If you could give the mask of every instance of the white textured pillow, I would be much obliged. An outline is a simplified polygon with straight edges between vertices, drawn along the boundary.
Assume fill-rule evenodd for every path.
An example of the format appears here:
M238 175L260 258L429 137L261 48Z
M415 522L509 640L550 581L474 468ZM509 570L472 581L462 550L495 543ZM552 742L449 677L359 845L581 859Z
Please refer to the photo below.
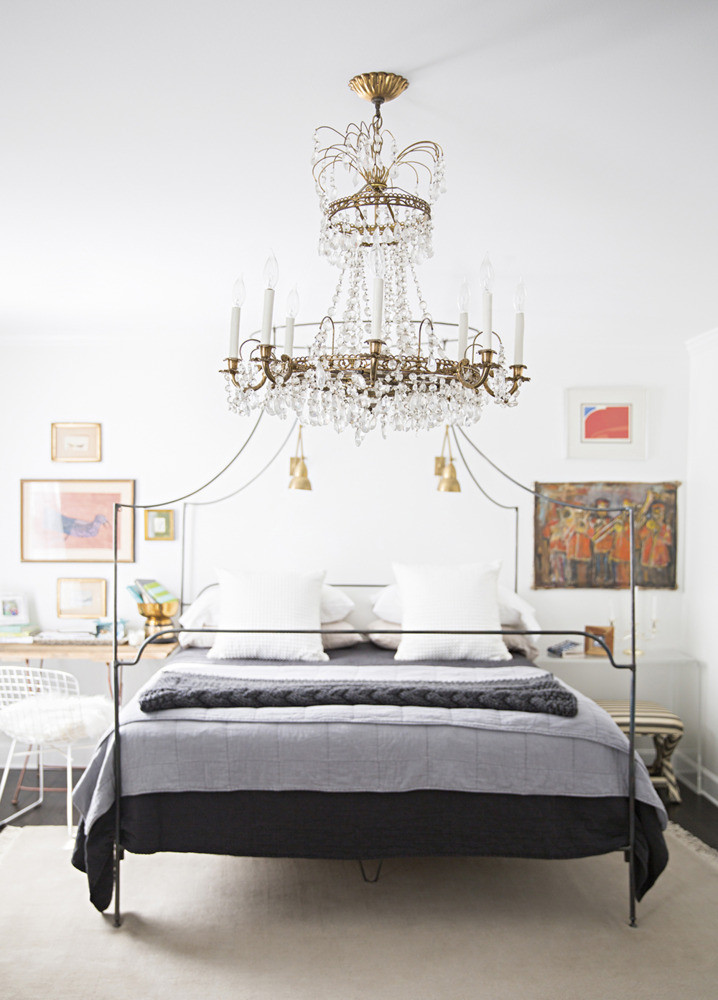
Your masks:
M505 627L530 628L539 628L535 618L535 609L527 602L505 586L498 584L499 618ZM402 624L402 606L398 586L390 585L383 589L373 606L373 612L379 618L389 622Z
M222 570L218 572L220 587L220 603L218 629L317 629L321 628L320 615L321 591L324 573L264 572L249 572L234 574ZM323 649L320 634L304 633L286 634L247 632L243 633L218 633L208 655L209 659L253 658L301 661L324 661L329 659Z
M453 628L463 630L500 630L497 584L499 564L468 564L456 566L397 565L393 567L397 580L403 613L402 627L406 630L436 629L446 631ZM450 633L442 635L403 635L396 654L396 660L467 659L509 661L511 657L500 635L463 635Z
M201 593L179 618L179 623L184 629L203 628L211 629L218 628L220 595L218 586L210 586ZM320 620L323 625L342 621L355 608L355 603L348 595L338 588L324 584L321 590ZM215 635L189 632L181 633L177 636L181 647L210 648L214 642ZM360 636L356 641L361 641Z

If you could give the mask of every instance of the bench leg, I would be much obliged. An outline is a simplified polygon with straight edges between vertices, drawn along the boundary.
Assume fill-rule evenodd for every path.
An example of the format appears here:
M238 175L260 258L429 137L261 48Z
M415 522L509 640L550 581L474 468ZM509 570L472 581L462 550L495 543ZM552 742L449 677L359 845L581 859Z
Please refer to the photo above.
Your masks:
M681 734L655 734L653 738L656 756L649 768L649 773L653 776L665 778L668 792L668 799L671 804L680 804L682 800L671 759L674 751L681 738Z

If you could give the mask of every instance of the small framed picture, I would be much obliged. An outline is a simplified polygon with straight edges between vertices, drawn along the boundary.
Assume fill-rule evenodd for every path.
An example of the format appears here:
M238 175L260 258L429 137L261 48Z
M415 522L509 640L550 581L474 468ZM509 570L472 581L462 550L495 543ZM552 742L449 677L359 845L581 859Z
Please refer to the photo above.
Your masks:
M21 562L112 562L114 505L121 505L118 514L118 562L134 562L134 480L21 480Z
M145 540L174 540L175 536L174 531L174 510L170 509L160 510L154 509L144 511L145 523Z
M584 632L589 633L584 640L584 652L586 656L601 656L605 657L607 654L603 645L590 637L596 636L601 638L613 656L614 630L613 626L603 627L585 626Z
M640 387L628 387L620 388L611 386L568 389L566 393L566 415L567 457L571 459L584 458L611 460L624 458L629 459L641 459L646 457L647 391Z
M64 462L97 462L101 460L101 425L97 423L53 423L51 438L51 457L53 461Z
M97 578L60 578L57 582L57 618L85 618L92 619L105 617L107 610L107 584L105 579Z
M29 624L29 611L27 598L23 595L11 594L0 595L0 625L20 625Z

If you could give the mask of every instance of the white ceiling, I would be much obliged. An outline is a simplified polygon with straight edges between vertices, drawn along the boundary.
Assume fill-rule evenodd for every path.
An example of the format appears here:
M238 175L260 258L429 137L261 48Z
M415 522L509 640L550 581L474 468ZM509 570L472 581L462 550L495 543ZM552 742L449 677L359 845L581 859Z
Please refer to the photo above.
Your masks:
M317 256L318 212L309 166L313 128L319 124L345 125L372 113L345 85L352 74L377 68L401 72L411 80L408 93L385 109L384 119L402 144L431 137L446 149L448 190L435 212L435 258L422 267L423 284L433 315L452 318L462 274L476 278L482 255L490 249L497 271L497 323L510 321L512 289L520 272L528 286L527 335L554 346L565 339L644 337L664 347L717 325L718 145L716 125L718 4L709 0L602 0L510 0L376 3L201 0L41 0L5 0L0 11L0 332L6 337L73 333L157 337L198 335L220 359L225 345L233 279L244 270L250 317L259 315L262 265L271 246L280 262L279 303L297 281L305 319L323 312L330 301L333 273Z

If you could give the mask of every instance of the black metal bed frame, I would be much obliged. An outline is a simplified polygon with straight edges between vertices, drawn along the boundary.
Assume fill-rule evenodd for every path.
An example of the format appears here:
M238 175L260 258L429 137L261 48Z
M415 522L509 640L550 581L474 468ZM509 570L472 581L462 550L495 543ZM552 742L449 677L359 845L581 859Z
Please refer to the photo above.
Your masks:
M185 629L178 627L164 629L145 639L133 660L119 660L117 631L118 613L118 520L120 509L160 509L183 501L186 515L187 500L201 492L224 474L240 456L253 436L262 418L261 414L239 450L217 474L197 489L179 498L152 504L113 504L113 629L112 652L114 724L113 763L115 787L113 864L114 899L114 927L121 927L121 862L125 854L121 844L121 741L120 718L121 674L122 667L138 665L147 646L183 632L193 633L328 634L337 635L361 632L359 628L343 630L310 629ZM510 635L573 636L587 638L602 646L612 667L630 672L629 698L628 807L628 843L617 850L623 852L629 867L629 926L636 927L636 878L635 861L636 833L636 771L635 724L637 663L636 650L636 580L635 511L633 507L607 508L608 512L628 517L630 549L630 659L628 663L617 663L610 648L601 636L577 630L386 630L372 629L372 634L441 635ZM519 508L501 503L489 495L474 476L461 449L455 428L452 429L458 453L470 477L483 495L493 504L501 508L514 511L515 525L514 590L518 583ZM515 486L536 497L547 500L556 505L590 512L598 509L548 497L518 482L488 458L461 429L461 434L477 453ZM226 496L196 505L208 505L222 502L235 496L259 478L281 453L298 423L296 419L283 442L266 465L254 477ZM186 516L182 518L182 602L184 606ZM383 584L340 584L345 587L381 587ZM379 876L368 880L362 866L364 881L376 881Z

